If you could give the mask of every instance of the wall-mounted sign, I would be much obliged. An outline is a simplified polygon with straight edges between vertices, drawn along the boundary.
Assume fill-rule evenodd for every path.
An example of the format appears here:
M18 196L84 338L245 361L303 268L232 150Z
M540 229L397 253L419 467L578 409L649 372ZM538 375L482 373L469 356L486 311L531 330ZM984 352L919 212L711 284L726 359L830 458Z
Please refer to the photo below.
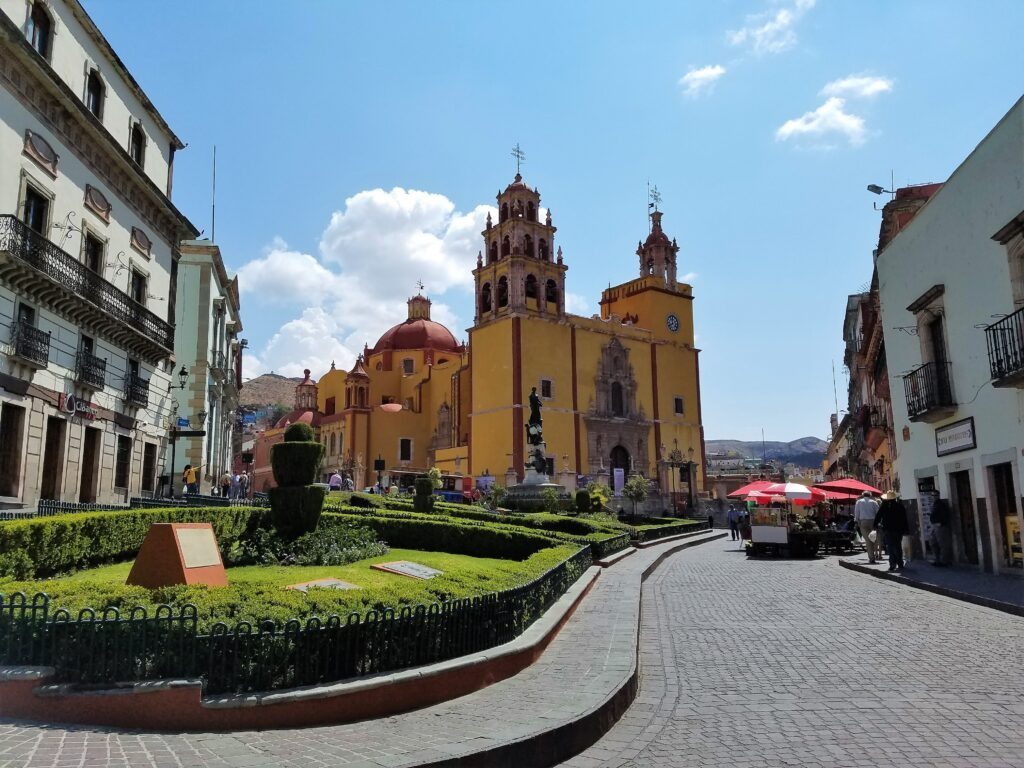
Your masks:
M937 456L944 456L976 448L977 444L973 416L954 423L935 429L936 450Z
M188 418L184 417L177 417L177 427L180 428L186 428L186 429L190 427L190 423Z
M71 416L79 416L87 420L94 420L98 414L91 403L75 396L73 393L58 394L58 409L63 412Z

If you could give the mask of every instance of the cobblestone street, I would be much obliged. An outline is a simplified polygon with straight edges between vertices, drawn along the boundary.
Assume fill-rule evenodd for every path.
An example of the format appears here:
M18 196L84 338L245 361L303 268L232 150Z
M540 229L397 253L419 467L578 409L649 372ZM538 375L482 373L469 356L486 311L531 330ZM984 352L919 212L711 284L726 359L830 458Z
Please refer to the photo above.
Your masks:
M748 560L729 541L719 541L673 558L649 578L644 590L640 693L624 718L593 748L564 764L568 768L663 766L1024 766L1024 619L840 569L834 559L812 561Z

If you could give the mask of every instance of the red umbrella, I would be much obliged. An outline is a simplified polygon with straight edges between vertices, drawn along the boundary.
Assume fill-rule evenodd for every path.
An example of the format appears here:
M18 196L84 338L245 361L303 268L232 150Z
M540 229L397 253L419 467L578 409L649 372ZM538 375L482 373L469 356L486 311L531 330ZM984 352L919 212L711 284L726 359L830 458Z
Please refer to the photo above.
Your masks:
M842 479L818 483L815 487L825 490L836 491L858 495L865 491L868 491L876 495L881 495L882 491L853 478L844 478Z
M821 489L825 494L826 500L831 501L843 502L848 501L853 501L859 498L858 494L854 494L828 490L826 489Z
M750 494L750 493L760 491L772 483L771 481L759 480L748 484L728 494L726 498L743 498Z

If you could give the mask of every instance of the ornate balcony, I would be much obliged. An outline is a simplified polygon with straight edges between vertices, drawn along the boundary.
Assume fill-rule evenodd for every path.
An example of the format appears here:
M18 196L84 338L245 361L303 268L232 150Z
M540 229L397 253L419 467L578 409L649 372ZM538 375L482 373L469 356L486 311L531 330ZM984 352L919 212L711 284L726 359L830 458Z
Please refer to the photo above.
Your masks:
M125 377L124 386L124 392L125 400L128 405L141 408L145 408L148 404L150 381L129 372Z
M985 332L990 366L990 373L994 387L1024 387L1024 308L1022 308L986 328Z
M48 360L50 343L50 332L44 332L25 322L17 321L11 325L11 342L13 349L13 356L25 363L35 368L46 368Z
M956 404L952 397L950 381L950 363L926 363L903 377L909 420L914 421L934 422L946 418L955 412Z
M106 360L99 358L84 350L79 350L76 361L76 382L85 387L95 391L101 391L105 384Z
M98 328L105 336L151 362L157 362L173 353L174 328L128 295L12 215L0 215L0 279L20 294L29 296L76 323L87 323Z

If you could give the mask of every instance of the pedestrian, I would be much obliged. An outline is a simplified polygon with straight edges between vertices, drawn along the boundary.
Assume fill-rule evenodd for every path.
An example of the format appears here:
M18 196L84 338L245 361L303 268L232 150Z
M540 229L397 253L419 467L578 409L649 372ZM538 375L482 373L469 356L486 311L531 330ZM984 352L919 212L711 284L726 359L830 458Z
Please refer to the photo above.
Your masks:
M185 486L185 493L192 495L199 495L199 472L201 465L193 466L187 463L183 471L182 479Z
M231 478L230 493L230 497L233 501L241 497L239 495L240 489L240 472L233 472Z
M930 517L931 523L931 541L934 558L934 565L940 567L948 566L952 561L952 549L951 545L952 539L950 524L951 512L948 501L940 497L935 499Z
M902 571L904 567L902 543L903 536L910 532L905 507L894 491L888 490L882 497L882 501L875 519L875 528L881 530L889 557L889 571Z
M875 520L880 506L870 491L865 490L856 503L854 509L854 518L855 524L865 541L865 546L869 559L869 563L874 564L878 558L878 543L870 535L875 526Z
M709 529L713 529L715 523L713 514L709 514L708 517L708 525Z
M219 483L220 489L220 494L222 498L229 498L232 480L231 474L229 471L225 470L223 474L221 475Z
M329 487L331 491L340 491L342 486L342 479L339 473L336 471L332 473L329 479Z
M730 541L736 541L740 539L739 527L741 519L741 515L734 505L731 504L727 515L727 520L730 531Z
M249 473L247 472L242 472L239 478L239 490L240 498L244 499L248 499L248 490L250 482Z

